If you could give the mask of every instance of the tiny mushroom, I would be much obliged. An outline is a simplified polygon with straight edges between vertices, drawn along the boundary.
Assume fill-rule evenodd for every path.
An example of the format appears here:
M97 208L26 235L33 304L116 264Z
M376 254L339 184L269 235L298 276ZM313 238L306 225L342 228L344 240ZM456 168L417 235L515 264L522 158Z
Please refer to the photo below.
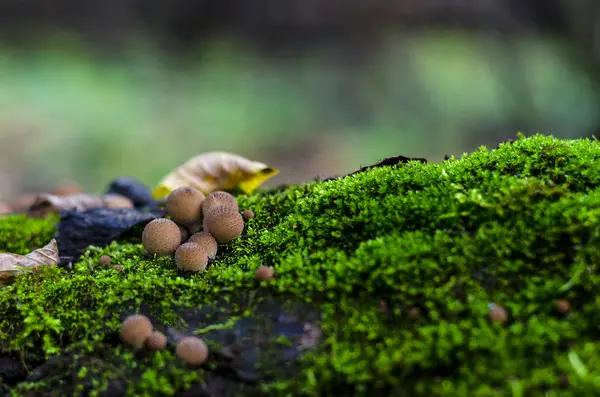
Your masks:
M208 255L205 248L193 242L187 242L178 247L175 253L175 262L178 269L188 272L200 272L204 270L208 263Z
M196 233L189 238L188 242L192 242L197 244L204 248L207 253L209 259L214 259L217 253L218 247L217 241L215 239L210 233L206 232L200 232Z
M175 222L183 224L188 224L193 223L200 219L202 215L202 204L205 198L204 194L194 187L184 186L185 187L180 187L172 191L167 198L166 211Z
M505 324L508 320L508 313L505 308L495 303L491 303L488 305L489 311L489 317L492 322L496 322L501 324Z
M139 348L143 346L146 341L151 335L153 330L153 326L149 318L143 315L137 314L128 316L122 323L121 326L120 335L122 340L129 345L135 348Z
M242 216L245 222L247 222L251 219L254 218L255 214L252 210L245 210L242 212Z
M166 256L173 255L181 243L181 233L179 228L175 222L165 218L159 218L153 220L147 224L143 231L142 238L143 245L150 254L155 254L161 256Z
M257 268L256 273L255 272L256 278L260 281L268 281L272 280L274 276L274 272L272 268L267 266L259 266L261 267Z
M167 344L167 339L165 335L161 332L159 331L153 331L149 337L146 341L146 344L149 349L157 351L160 351L165 349Z
M186 336L179 341L176 347L176 355L188 364L194 366L202 365L207 360L209 352L206 343L200 338L192 336Z
M102 255L99 259L98 261L99 265L103 266L107 266L111 264L111 257L107 255Z
M229 208L234 211L239 211L239 207L237 201L234 196L229 193L222 191L218 191L211 193L207 196L202 205L202 210L205 215L209 212L214 208L219 207L225 207Z
M229 207L219 206L211 209L209 212L205 213L203 226L205 230L212 235L219 244L227 243L242 234L244 227L243 219L239 212L235 211Z

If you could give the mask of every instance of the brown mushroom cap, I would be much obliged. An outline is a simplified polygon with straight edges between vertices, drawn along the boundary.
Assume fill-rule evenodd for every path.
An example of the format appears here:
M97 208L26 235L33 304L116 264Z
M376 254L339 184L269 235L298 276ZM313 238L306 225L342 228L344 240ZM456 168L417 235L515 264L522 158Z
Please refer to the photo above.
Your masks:
M205 248L193 242L187 242L178 247L175 253L175 262L178 269L190 272L200 272L204 270L208 263L208 255Z
M148 223L144 229L142 236L142 241L144 246L149 253L161 256L172 256L181 243L181 233L176 223L166 218L158 218Z
M244 210L242 213L242 215L244 222L248 222L250 219L254 218L255 214L252 210Z
M146 316L137 314L128 316L122 323L121 326L120 335L122 340L129 345L135 348L139 348L143 346L145 342L150 336L152 334L153 328L151 321Z
M204 201L202 206L202 210L205 216L209 212L214 208L220 206L224 206L229 208L236 212L239 211L239 207L237 201L234 196L229 193L222 191L217 191L208 195Z
M189 238L188 242L192 242L197 244L204 248L205 252L206 251L209 259L214 259L217 253L218 247L217 241L215 239L209 232L202 232L196 233Z
M131 200L123 195L118 194L114 194L107 194L103 197L104 205L108 208L133 208L134 206Z
M197 221L202 217L202 204L205 198L204 194L197 189L192 187L185 186L176 189L171 192L167 198L166 209L167 212L175 222L188 225Z
M200 338L192 336L186 336L179 341L176 347L176 355L188 364L195 366L203 364L207 360L209 352L206 343Z
M205 213L204 224L204 230L211 234L219 244L227 243L239 236L243 232L244 226L244 222L240 213L227 207L218 206L211 209L209 212Z
M111 264L111 257L107 255L102 255L99 259L98 261L99 265L103 266L107 266Z
M146 341L146 344L149 349L157 351L160 351L165 349L167 344L167 339L165 335L161 332L159 331L153 331L149 337Z
M261 267L257 268L256 273L255 272L256 278L260 281L269 281L273 279L274 275L274 271L271 267L265 266L259 266Z
M493 303L492 302L489 306L489 314L488 312L489 317L492 322L497 322L501 324L505 324L508 320L508 313L505 308L500 305Z

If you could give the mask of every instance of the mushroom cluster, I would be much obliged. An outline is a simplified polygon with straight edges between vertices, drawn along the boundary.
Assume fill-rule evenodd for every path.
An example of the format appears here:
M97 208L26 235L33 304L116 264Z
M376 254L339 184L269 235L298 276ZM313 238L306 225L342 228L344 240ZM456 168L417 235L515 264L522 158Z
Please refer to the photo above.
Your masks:
M144 346L151 350L161 351L167 348L167 337L161 332L153 329L152 321L146 316L139 314L135 314L127 317L121 324L120 335L122 341L135 349L140 349ZM189 365L194 366L202 365L208 359L209 351L208 347L202 339L194 336L187 336L180 339L177 343L175 352L178 357Z
M166 199L166 211L169 218L159 218L148 223L143 231L142 238L143 245L148 252L160 256L173 256L178 269L188 272L200 272L204 270L210 261L216 257L218 245L228 243L242 234L244 227L244 218L251 219L247 215L243 217L236 200L234 196L224 191L217 191L206 196L195 188L186 186L173 190Z

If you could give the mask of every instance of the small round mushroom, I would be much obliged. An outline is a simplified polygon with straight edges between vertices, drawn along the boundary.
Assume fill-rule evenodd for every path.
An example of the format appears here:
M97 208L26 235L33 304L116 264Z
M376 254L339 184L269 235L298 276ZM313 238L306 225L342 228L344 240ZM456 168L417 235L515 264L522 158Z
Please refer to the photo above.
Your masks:
M124 269L125 268L121 265L114 265L112 268L117 271L122 272Z
M229 193L222 191L216 191L209 194L204 201L202 206L202 210L205 215L209 212L214 208L221 206L227 207L236 212L240 210L237 201L234 196Z
M571 306L568 300L562 299L560 299L556 301L556 307L558 311L562 314L566 314L570 312L571 308Z
M189 238L188 242L196 243L197 244L204 248L207 253L209 259L214 259L217 253L218 247L217 241L215 239L210 233L206 232L200 232L196 233Z
M194 366L202 365L207 360L209 352L206 343L200 338L193 336L186 336L179 341L176 347L176 355L188 364Z
M204 230L211 234L219 244L227 243L239 236L243 232L244 226L244 222L240 213L229 208L220 206L212 208L209 212L205 213L204 224Z
M159 331L153 331L150 336L146 341L146 344L149 349L157 351L161 351L165 349L167 344L167 339L165 335L161 332Z
M167 198L166 209L167 212L175 222L183 224L190 224L199 220L202 215L202 204L205 198L204 194L197 189L189 186L185 186L176 189L171 192Z
M173 255L181 243L181 233L179 228L175 222L165 218L158 218L148 223L144 229L142 236L142 241L143 245L149 253L161 256L166 256Z
M501 324L505 324L508 320L508 313L505 308L495 303L490 303L489 306L489 317L492 322L497 322Z
M255 214L252 210L244 210L242 213L242 215L244 222L248 222L250 219L254 218Z
M129 345L137 349L143 346L145 342L151 335L153 330L153 326L149 318L143 315L138 314L129 316L122 322L121 326L120 335L122 340Z
M104 205L108 208L133 208L134 206L131 200L123 195L110 193L112 194L107 194L103 197Z
M107 255L102 255L99 259L98 261L99 265L103 266L107 266L111 264L111 257Z
M272 280L274 276L274 272L272 268L267 266L261 266L256 270L255 274L256 278L260 281L268 281Z
M178 269L188 272L200 272L204 270L208 263L208 255L205 248L193 242L187 242L178 247L175 253L175 262Z

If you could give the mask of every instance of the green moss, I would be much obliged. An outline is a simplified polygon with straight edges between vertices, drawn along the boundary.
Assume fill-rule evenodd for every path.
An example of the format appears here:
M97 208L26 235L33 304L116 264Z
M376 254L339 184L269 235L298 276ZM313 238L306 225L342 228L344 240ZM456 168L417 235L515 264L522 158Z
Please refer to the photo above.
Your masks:
M58 216L53 215L45 219L41 219L29 218L24 215L11 215L9 216L0 216L0 252L9 252L23 255L28 253L32 250L46 245L53 237Z
M383 167L341 179L238 197L241 209L251 208L256 214L240 238L220 249L218 259L203 274L188 276L178 274L171 259L146 257L140 245L115 242L106 248L90 250L71 272L52 268L40 275L26 274L0 292L0 350L19 352L30 366L77 351L80 356L102 360L103 365L81 365L15 388L20 394L31 388L58 390L79 374L83 381L71 386L98 391L119 377L133 395L170 395L206 378L219 365L216 353L204 369L185 369L171 352L133 354L118 341L117 333L122 316L140 310L149 313L155 322L201 333L232 327L236 320L257 313L261 303L274 296L288 302L309 302L320 311L321 343L303 356L299 369L283 377L282 372L251 391L236 389L240 394L254 395L261 386L263 394L289 395L570 396L594 395L600 384L599 338L600 302L598 296L600 253L600 143L587 140L562 140L538 135L490 150L485 148L442 164L410 163L400 167ZM12 218L0 222L0 232L15 244L23 237L22 226L48 231L48 222ZM186 329L184 311L215 306L222 314ZM489 303L501 304L509 313L509 321L504 326L488 321ZM261 264L275 267L276 279L259 285L253 273ZM108 253L124 272L95 267L98 256ZM555 299L568 299L573 309L567 316L555 310ZM380 300L387 301L387 311L380 308ZM281 337L273 342L286 345Z

